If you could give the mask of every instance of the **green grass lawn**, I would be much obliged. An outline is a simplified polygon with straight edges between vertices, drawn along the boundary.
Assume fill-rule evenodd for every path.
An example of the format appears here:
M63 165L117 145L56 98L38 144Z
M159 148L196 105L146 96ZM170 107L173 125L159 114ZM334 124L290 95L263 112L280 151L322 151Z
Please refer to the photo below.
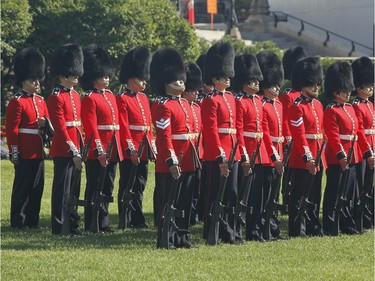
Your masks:
M151 165L149 181L145 193L144 206L147 222L150 228L145 230L118 230L114 233L73 237L52 236L50 225L50 206L53 166L51 161L46 161L46 179L41 212L41 229L21 231L11 229L9 220L10 200L13 177L13 168L8 160L1 161L1 280L217 280L374 280L374 230L363 235L316 238L294 239L264 243L254 242L247 242L241 245L229 245L207 246L201 237L202 225L192 227L192 242L196 247L192 249L183 249L172 251L156 249L156 231L152 226L152 199L154 183L153 165ZM117 201L111 207L111 221L114 228L117 224ZM286 217L281 217L284 236L286 232ZM118 176L114 193L117 196Z

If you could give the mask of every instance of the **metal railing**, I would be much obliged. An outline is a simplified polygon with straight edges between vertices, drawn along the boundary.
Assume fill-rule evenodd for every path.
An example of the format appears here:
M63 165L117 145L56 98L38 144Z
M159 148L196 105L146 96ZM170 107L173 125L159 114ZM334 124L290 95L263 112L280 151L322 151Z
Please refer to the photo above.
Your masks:
M334 32L329 31L323 28L311 23L296 17L280 11L273 11L271 13L274 19L274 27L277 27L278 22L288 22L288 18L291 18L297 21L299 21L301 26L299 31L298 32L298 36L301 36L302 33L305 29L305 25L308 25L313 27L326 33L326 38L324 42L323 43L324 46L328 46L327 45L330 40L330 35L333 35L343 40L347 41L351 43L351 49L349 53L348 54L349 58L352 55L355 50L356 45L369 50L374 54L374 47L370 47L358 42L340 35Z

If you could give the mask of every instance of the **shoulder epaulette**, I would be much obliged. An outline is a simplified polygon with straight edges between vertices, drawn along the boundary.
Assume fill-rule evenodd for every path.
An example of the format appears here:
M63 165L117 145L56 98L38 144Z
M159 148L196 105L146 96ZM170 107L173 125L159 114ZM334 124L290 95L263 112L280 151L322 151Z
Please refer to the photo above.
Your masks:
M328 108L332 108L336 106L337 104L333 102L334 103L330 103L325 107Z
M162 96L158 96L157 99L157 101L161 104L165 104L169 99L169 97Z
M299 97L295 99L293 103L293 104L297 105L301 103L303 100L301 97Z
M353 105L357 105L361 103L361 100L357 98L355 98L352 103Z
M205 97L201 96L198 96L196 100L197 103L201 103Z
M52 94L57 96L58 95L60 94L60 88L57 87L53 89Z
M121 96L125 94L127 92L124 90L120 90L117 94L117 96Z
M263 98L262 101L262 105L264 105L267 101L267 100Z
M17 100L24 94L22 92L18 92L13 95L13 99L17 99Z
M212 98L214 96L214 92L210 92L212 93L208 93L206 96L206 98Z
M288 88L284 89L285 90L281 93L284 94L289 94L291 92L292 88Z
M235 97L236 100L241 100L244 96L244 94L242 93L238 93Z
M89 96L94 92L91 90L87 91L86 90L85 96Z

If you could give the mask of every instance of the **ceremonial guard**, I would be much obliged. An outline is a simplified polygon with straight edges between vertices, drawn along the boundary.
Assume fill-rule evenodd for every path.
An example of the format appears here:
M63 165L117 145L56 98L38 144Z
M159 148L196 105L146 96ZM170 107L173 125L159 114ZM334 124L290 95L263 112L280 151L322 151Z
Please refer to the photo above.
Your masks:
M134 194L135 198L131 200L132 207L128 209L126 213L128 225L126 227L144 228L147 227L142 209L142 199L148 176L148 159L155 160L155 155L151 148L152 139L150 102L147 96L143 93L150 77L150 65L152 54L144 47L137 47L127 53L123 58L120 71L119 79L122 84L126 84L126 87L118 93L116 98L119 114L121 145L125 159L120 164L120 178L118 200L119 214L121 214L123 201L131 199L125 197ZM134 178L130 179L131 170L133 166L137 166ZM140 149L144 151L139 155Z
M194 185L194 174L198 157L195 152L195 146L194 119L190 104L181 95L185 89L186 73L182 58L178 52L171 48L162 48L155 52L151 61L150 78L152 91L158 96L151 109L153 122L156 130L156 145L158 152L155 169L154 214L156 218L158 229L157 247L170 249L179 248L191 248L189 236L189 218L192 201L192 196ZM169 209L170 215L174 208L184 212L184 216L168 217L165 212ZM162 236L165 231L164 225L167 225L168 240L167 245L163 245Z
M210 220L209 216L212 203L218 196L221 177L228 177L224 195L223 204L229 207L234 207L236 203L237 193L237 179L239 154L238 150L236 151L234 164L230 171L228 165L228 160L235 145L236 141L236 105L234 96L226 90L230 85L230 78L234 76L234 62L235 52L233 48L229 43L222 42L218 42L208 49L205 61L204 74L205 83L215 89L203 100L201 108L202 116L204 148L203 160L207 178L205 184L206 188L205 193L206 194L204 212L204 230L203 237L207 238L210 224ZM241 239L240 231L236 227L236 221L233 214L226 214L222 217L227 224L225 228L220 224L219 236L224 243L235 243Z
M237 136L239 139L239 147L242 159L246 159L247 155L251 158L253 153L257 153L251 179L247 184L251 186L249 194L245 200L253 212L246 214L246 240L262 240L261 228L260 224L261 220L263 190L263 164L269 164L269 158L263 141L263 129L262 125L263 117L263 113L262 100L257 94L259 90L259 82L263 80L263 76L258 63L256 56L248 53L236 55L234 65L235 71L235 75L232 81L232 87L237 94L236 99L237 121ZM241 168L239 171L239 186L246 188L242 183L245 175ZM259 144L259 152L256 151Z
M282 104L284 113L282 123L283 121L283 133L285 138L284 143L284 152L287 148L287 145L291 144L292 136L289 127L289 121L287 113L294 100L300 96L300 91L293 88L293 83L292 86L289 88L284 89L283 93L279 95L279 100ZM307 55L303 47L299 46L293 46L286 50L284 55L282 61L284 72L284 79L292 82L292 78L293 68L297 61L301 59L306 57ZM291 180L290 175L292 174L288 171L288 167L286 167L282 182L282 200L284 204L289 204L289 197Z
M51 75L57 79L57 84L48 99L48 109L51 117L51 121L55 131L51 147L50 154L54 162L54 174L52 190L52 211L51 222L53 234L61 234L63 225L65 220L69 220L70 232L74 234L78 233L78 223L79 217L76 211L72 212L68 211L71 197L79 198L80 190L80 179L77 180L72 177L82 174L73 173L74 169L82 170L82 149L83 145L81 121L81 103L80 94L74 90L79 78L83 75L83 55L81 47L75 44L66 44L57 49L52 60L51 67ZM65 214L70 216L65 218Z
M264 165L263 199L262 205L265 209L269 205L278 200L278 181L284 171L282 159L283 159L283 146L284 140L282 128L283 112L282 105L278 98L279 92L283 82L283 69L281 61L277 55L269 51L263 51L256 55L264 79L260 83L260 92L263 96L262 104L263 102L263 140L270 160L268 165ZM280 237L279 221L276 216L276 212L273 212L273 217L271 221L273 239ZM271 198L272 193L274 193L275 198ZM263 213L267 212L264 208ZM263 228L263 235L265 231ZM269 239L264 237L262 238Z
M22 90L16 93L10 101L6 109L6 118L5 122L8 146L10 154L10 160L14 165L15 173L12 192L11 203L11 211L10 218L12 227L22 229L26 227L33 228L39 228L39 217L41 201L44 187L44 160L45 156L43 139L44 141L49 116L46 103L43 98L39 94L41 89L40 82L45 78L45 59L38 49L30 47L18 52L14 59L14 63L15 85Z
M323 150L323 105L317 100L319 93L319 88L322 83L323 75L322 68L319 61L319 58L307 57L296 62L293 70L292 81L292 88L300 93L300 97L294 100L287 113L288 117L290 121L289 126L293 142L289 163L292 184L290 194L288 207L289 217L289 236L323 236L323 232L322 227L319 221L319 214L321 198L321 189L323 169L327 167ZM312 203L306 209L304 205L306 201ZM321 156L318 156L319 151Z
M323 227L325 234L332 235L338 235L335 225L339 223L340 230L346 234L357 234L353 214L353 204L355 197L355 190L357 187L355 164L360 161L360 152L357 144L359 124L353 107L349 102L351 92L355 89L353 82L353 76L351 67L347 62L337 61L328 67L325 76L324 84L325 88L324 91L327 98L333 100L327 106L324 112L324 129L328 140L326 150L326 157L328 166L326 174L327 178L323 204ZM342 179L346 177L346 182ZM346 201L341 203L341 199Z
M94 43L83 49L84 57L84 74L80 80L82 89L86 91L81 103L81 108L82 120L85 132L85 139L93 137L86 166L86 182L85 199L89 202L93 202L93 197L101 198L103 195L110 199L113 191L117 164L118 161L122 161L123 157L120 142L119 127L119 119L115 95L108 88L110 78L113 74L114 70L108 54L104 49ZM104 232L111 232L114 230L109 227L109 200L105 200L108 202L100 202L99 223L99 229ZM92 218L93 204L87 204L85 211L85 229L89 230ZM100 187L98 183L100 179L99 176L105 167L104 186ZM112 151L108 151L109 144L111 144ZM110 159L106 154L111 152Z
M357 176L359 188L360 200L369 202L359 202L360 206L358 207L364 210L356 210L356 217L364 216L358 220L362 220L363 227L368 229L373 227L374 217L374 206L373 202L374 194L373 182L374 172L375 128L375 117L374 104L369 99L374 95L374 66L371 60L366 57L362 57L355 60L352 64L354 83L356 90L351 94L358 95L353 101L353 105L358 121L359 128L358 133L358 139L362 157L359 159L363 159L357 166ZM357 231L363 231L362 227L357 227ZM361 223L356 220L356 224ZM363 211L363 215L359 213Z

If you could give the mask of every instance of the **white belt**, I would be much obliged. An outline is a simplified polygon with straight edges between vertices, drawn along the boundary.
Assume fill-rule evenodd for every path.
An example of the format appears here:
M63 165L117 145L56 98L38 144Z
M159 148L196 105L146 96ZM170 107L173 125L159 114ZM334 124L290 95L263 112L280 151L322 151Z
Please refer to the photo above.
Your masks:
M365 129L364 131L365 135L374 135L375 133L375 129Z
M141 131L148 131L150 130L150 126L134 125L128 125L128 128L132 130Z
M284 137L283 136L281 137L277 137L271 136L271 138L272 142L281 143L285 142L284 141Z
M236 128L218 128L218 132L224 134L236 134L237 131Z
M97 128L99 130L113 130L111 131L119 130L119 126L118 124L116 125L98 125Z
M41 133L39 129L33 129L23 128L19 128L18 132L21 133L29 134L38 135Z
M243 136L251 138L256 138L258 139L263 138L263 132L252 132L244 131L243 134Z
M81 125L81 121L68 121L64 123L66 124L65 125L68 127L82 126Z
M354 141L352 140L356 141L358 140L358 136L354 135L342 135L340 134L339 136L341 140L345 140Z
M305 134L306 138L309 139L315 140L319 140L323 139L323 134Z
M195 139L197 138L197 134L193 133L189 133L187 134L172 134L171 137L172 140L190 140Z

